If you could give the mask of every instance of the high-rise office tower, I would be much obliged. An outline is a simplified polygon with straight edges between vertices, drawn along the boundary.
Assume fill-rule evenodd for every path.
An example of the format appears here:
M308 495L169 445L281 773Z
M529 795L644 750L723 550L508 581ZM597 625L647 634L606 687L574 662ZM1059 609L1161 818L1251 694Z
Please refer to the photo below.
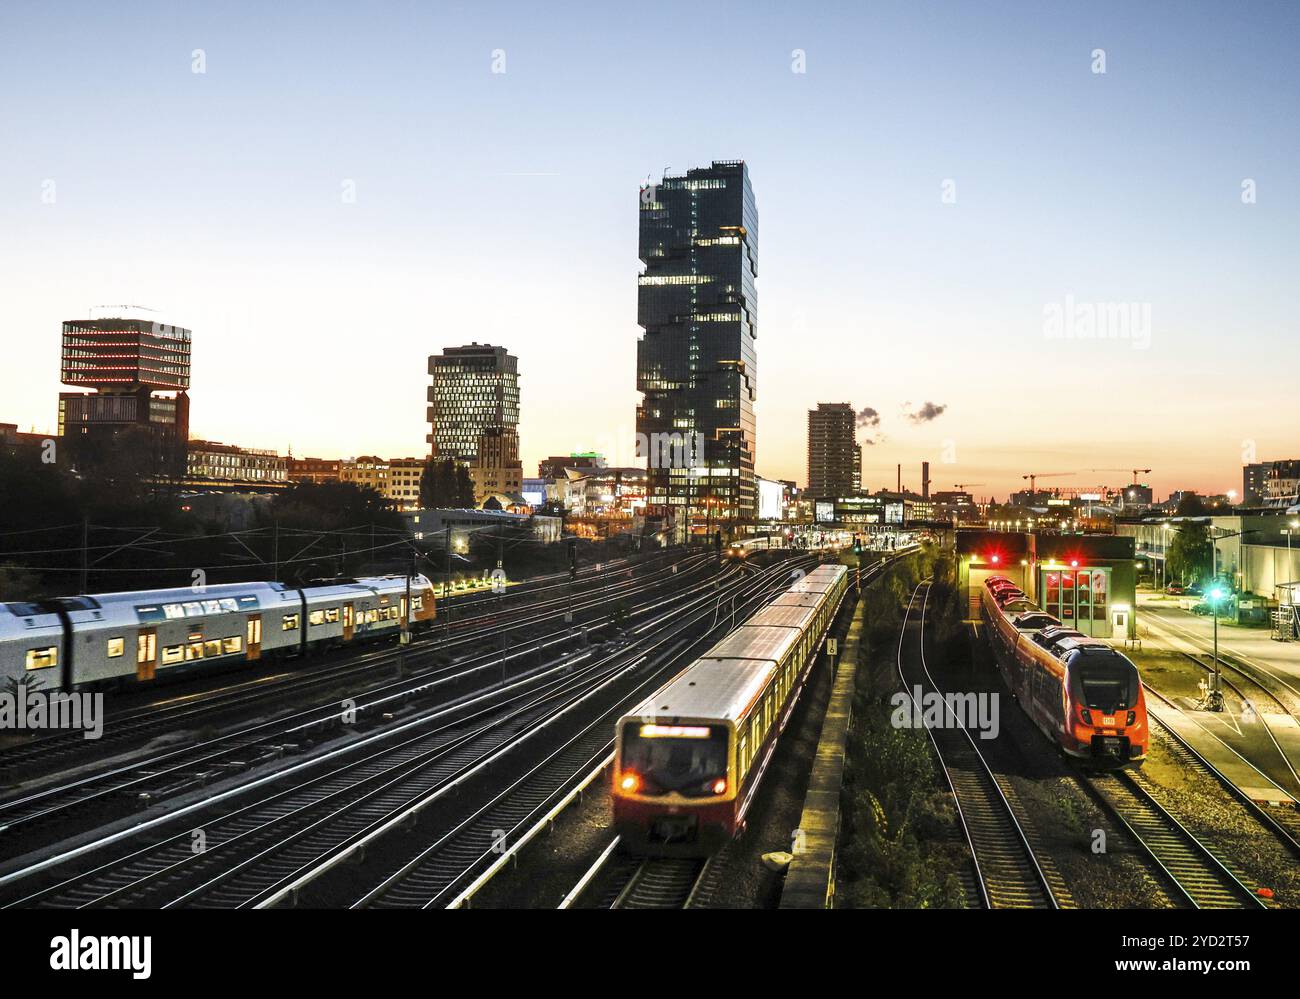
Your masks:
M817 408L808 412L807 462L808 466L808 492L812 498L827 498L850 495L860 490L861 449L856 440L856 411L850 403L819 403Z
M191 330L151 321L116 317L67 321L62 324L61 381L67 385L93 389L93 393L59 393L58 429L74 463L87 464L102 460L110 469L128 455L141 475L179 477L185 473L189 425Z
M638 254L646 269L638 278L638 322L644 331L637 350L637 388L644 396L637 412L638 450L648 461L648 507L718 524L756 516L755 460L757 213L746 164L726 160L663 180L641 190Z
M428 366L431 382L428 392L427 417L432 429L427 437L433 456L450 457L468 463L476 457L481 434L492 428L501 428L518 435L520 397L517 359L503 347L473 343L467 346L445 348L441 354L428 357Z

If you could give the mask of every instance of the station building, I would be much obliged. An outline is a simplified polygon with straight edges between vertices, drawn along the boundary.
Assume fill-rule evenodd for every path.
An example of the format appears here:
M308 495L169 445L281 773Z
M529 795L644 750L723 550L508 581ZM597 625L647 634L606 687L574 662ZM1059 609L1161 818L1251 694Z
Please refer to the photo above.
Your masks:
M956 536L958 586L965 589L969 620L979 620L981 586L990 575L1002 575L1012 580L1043 610L1088 636L1120 642L1136 637L1136 590L1137 568L1134 539L1122 536L993 531L985 529L958 529Z

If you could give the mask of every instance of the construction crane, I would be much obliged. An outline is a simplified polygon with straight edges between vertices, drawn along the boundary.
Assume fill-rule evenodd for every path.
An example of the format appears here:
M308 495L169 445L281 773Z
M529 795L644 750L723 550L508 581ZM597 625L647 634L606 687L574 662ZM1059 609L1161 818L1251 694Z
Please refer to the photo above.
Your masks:
M984 483L954 483L954 489L959 490L963 490L969 487L984 486Z
M1022 479L1030 481L1030 493L1036 493L1036 482L1037 478L1044 478L1069 476L1077 474L1076 472L1066 472L1062 473L1030 473L1022 475Z
M1131 469L1115 468L1093 468L1087 470L1091 472L1113 472L1130 471L1133 477L1132 485L1138 485L1138 474L1149 474L1153 470L1150 468L1135 468Z

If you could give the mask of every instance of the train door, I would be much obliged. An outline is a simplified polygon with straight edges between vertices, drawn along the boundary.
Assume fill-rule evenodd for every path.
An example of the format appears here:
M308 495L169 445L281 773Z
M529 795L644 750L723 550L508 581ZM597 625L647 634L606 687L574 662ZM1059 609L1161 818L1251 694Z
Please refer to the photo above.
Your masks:
M156 628L143 628L138 632L137 647L137 681L143 681L154 680L157 666L157 639Z
M1125 609L1114 609L1111 611L1112 633L1112 640L1119 641L1128 639L1128 619L1129 611Z
M262 615L258 614L248 616L247 623L246 645L247 649L247 658L250 662L261 658L262 633Z
M343 619L343 638L345 642L351 642L355 633L355 612L353 602L345 602L342 609Z

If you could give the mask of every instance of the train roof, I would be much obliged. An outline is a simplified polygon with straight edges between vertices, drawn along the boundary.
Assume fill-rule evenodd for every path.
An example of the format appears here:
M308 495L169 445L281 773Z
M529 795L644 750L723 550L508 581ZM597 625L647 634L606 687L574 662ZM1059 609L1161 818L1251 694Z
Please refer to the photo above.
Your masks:
M821 593L828 592L837 580L847 573L847 568L841 565L835 566L821 566L809 572L790 587L788 592L798 592Z
M1062 658L1070 652L1079 651L1090 654L1100 651L1115 653L1114 649L1105 642L1099 639L1084 636L1063 638L1056 645Z
M770 661L728 658L698 660L657 692L623 717L646 719L683 718L734 722L740 719L776 669Z
M813 608L819 606L822 601L822 594L818 593L788 591L781 594L769 603L768 607L792 606Z
M766 607L755 614L745 623L748 625L760 625L803 629L815 615L816 600L810 602Z
M747 624L738 628L717 643L701 659L747 659L779 662L795 643L799 634L787 627L779 627Z
M1060 625L1059 619L1046 612L1034 609L1018 614L1012 621L1013 626L1019 630L1028 630L1037 631L1052 626ZM1042 623L1045 617L1050 624Z

